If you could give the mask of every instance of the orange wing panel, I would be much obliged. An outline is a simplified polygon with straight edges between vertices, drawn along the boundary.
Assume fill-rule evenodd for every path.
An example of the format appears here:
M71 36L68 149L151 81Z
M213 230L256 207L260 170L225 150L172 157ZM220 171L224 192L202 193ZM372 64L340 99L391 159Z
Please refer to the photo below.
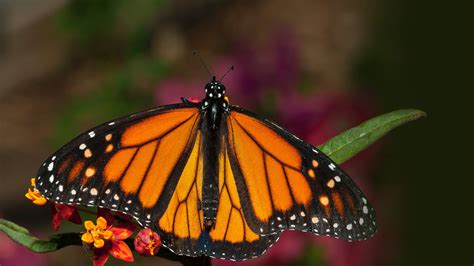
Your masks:
M196 142L186 165L184 168L175 190L178 196L179 202L186 200L195 181L196 173L198 165L200 150L200 142L201 140L200 133L198 133L196 138Z
M241 216L240 212L235 209L232 209L228 222L229 224L227 229L226 240L231 243L239 243L243 241L244 241L244 234L245 234L242 216Z
M198 239L201 233L202 224L201 221L203 220L202 213L203 212L198 209L198 200L197 190L195 186L191 189L189 198L187 200L187 205L189 221L188 220L189 226L189 231L190 237L194 239Z
M121 182L121 187L123 191L127 194L132 193L136 193L143 179L147 169L154 155L158 141L153 141L139 148L138 152L126 172Z
M172 233L173 232L175 212L176 212L178 207L179 207L179 201L176 193L174 193L168 204L166 212L162 216L159 221L159 225L162 230L168 233Z
M232 203L226 191L228 189L224 188L223 187L222 192L223 194L220 195L219 200L216 220L214 228L210 231L210 235L213 240L216 240L223 241L225 237L228 221L228 219L232 209Z
M80 160L74 164L74 165L68 175L68 183L72 183L79 174L83 168L85 164L84 161Z
M263 148L274 156L278 157L282 162L297 169L301 169L301 157L298 151L289 143L283 138L271 129L257 120L246 115L235 112L231 112L231 116L237 123L234 122L233 124L237 124L241 126L259 143ZM239 140L239 146L241 143Z
M160 139L158 149L156 153L151 166L145 179L142 187L139 193L139 198L144 208L149 208L154 206L168 180L168 178L178 161L180 159L189 139L192 134L195 124L195 119L190 119Z
M272 214L271 198L268 189L265 172L263 158L263 152L255 142L246 133L239 124L235 122L231 122L229 128L233 135L236 144L234 148L236 156L246 183L249 193L250 200L255 213L258 219L262 221L267 221Z
M70 157L66 159L60 163L57 174L59 175L63 173L67 168L69 165L71 161L71 157Z
M138 148L130 148L128 149L120 150L108 161L104 169L104 175L106 183L111 182L116 182L124 172L133 156L137 149Z
M340 217L343 217L344 215L344 204L340 194L338 192L334 192L332 193L332 197L334 204L334 205Z
M198 113L198 110L195 108L187 108L167 112L147 118L142 121L131 126L125 131L121 138L121 143L123 147L140 145L145 143L151 140L159 138L167 132L171 130Z
M244 215L241 210L240 213L241 216L243 220L244 218L245 224L245 238L247 242L252 242L256 241L260 239L260 236L251 230L251 228L250 228L245 220Z
M285 211L289 209L293 206L293 202L291 196L291 192L288 185L282 165L269 155L265 155L266 166L269 182L270 188L273 196L273 202L275 209L281 211Z
M306 205L310 204L312 197L312 192L308 182L303 175L299 172L290 168L286 167L285 166L285 171L288 177L288 180L291 187L291 190L297 193L293 193L296 202L300 203L301 204Z
M187 216L187 206L184 204L180 204L177 210L175 218L174 227L174 235L178 237L185 238L189 237L189 233L188 228L189 228Z
M168 233L174 233L175 237L198 239L201 233L201 229L203 225L201 221L203 220L202 211L198 209L198 201L201 197L198 193L198 183L202 184L202 161L200 151L201 135L198 131L192 151L180 177L172 197L163 216L159 219L158 224L161 229Z

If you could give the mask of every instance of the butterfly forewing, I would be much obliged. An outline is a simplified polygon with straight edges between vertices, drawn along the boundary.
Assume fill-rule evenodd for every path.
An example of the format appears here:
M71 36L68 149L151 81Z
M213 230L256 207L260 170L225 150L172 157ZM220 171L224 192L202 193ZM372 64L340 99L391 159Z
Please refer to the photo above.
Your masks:
M151 225L156 208L164 209L164 203L168 202L172 194L168 192L174 189L178 180L177 173L181 172L184 166L183 162L189 155L197 131L199 120L199 109L188 104L178 104L163 107L144 112L101 125L81 135L63 147L44 162L37 174L37 188L46 198L59 203L104 207L131 215L142 225Z

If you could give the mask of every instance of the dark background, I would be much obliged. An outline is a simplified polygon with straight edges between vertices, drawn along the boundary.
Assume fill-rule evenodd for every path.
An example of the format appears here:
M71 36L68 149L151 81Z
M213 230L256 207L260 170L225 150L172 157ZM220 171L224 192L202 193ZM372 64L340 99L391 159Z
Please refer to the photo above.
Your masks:
M221 74L231 63L236 66L235 74L229 74L228 82L235 85L233 102L271 117L316 146L328 138L374 115L402 108L418 108L428 113L427 117L396 130L372 148L343 165L368 194L379 215L380 235L360 246L346 246L332 240L311 240L298 236L281 239L305 250L296 257L264 259L252 264L267 264L271 261L291 265L467 265L474 263L473 226L473 130L473 2L411 1L303 1L203 1L197 2L140 0L131 5L126 1L29 1L0 1L0 216L26 226L42 238L51 234L49 209L34 206L23 197L30 179L48 155L79 133L100 122L157 105L178 101L179 96L202 97L207 75L191 51L197 49L210 66ZM31 255L0 234L0 265L31 265L32 259L39 265L82 265L90 260L81 248L68 248L49 255ZM307 113L320 123L304 121L310 128L292 122ZM139 259L141 265L165 263L156 259ZM281 104L290 98L298 103L298 99L311 99L303 104ZM62 231L81 230L78 226L64 225ZM285 253L285 247L281 244L278 251ZM110 259L111 266L119 261ZM326 108L325 102L335 102ZM250 86L256 91L245 91Z

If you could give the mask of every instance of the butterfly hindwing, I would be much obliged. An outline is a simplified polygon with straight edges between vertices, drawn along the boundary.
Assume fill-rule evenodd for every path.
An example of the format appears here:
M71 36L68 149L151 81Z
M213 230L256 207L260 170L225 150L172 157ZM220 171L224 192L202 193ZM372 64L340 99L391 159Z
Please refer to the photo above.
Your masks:
M235 178L242 204L248 206L243 209L250 228L261 234L271 234L285 229L309 231L319 235L326 235L349 240L357 240L367 238L375 233L375 211L369 204L365 196L344 171L337 166L332 160L315 148L305 143L274 123L248 111L234 106L228 117L227 125L228 129L228 144L230 152L230 160L235 173Z
M227 141L223 138L222 150L219 157L219 201L218 201L216 222L213 228L210 232L210 239L217 245L222 246L219 250L221 254L212 254L221 257L225 257L227 253L229 258L236 260L260 256L272 245L277 241L279 234L262 235L250 228L248 223L247 218L244 214L244 209L247 206L243 206L239 196L234 172L231 166L228 146L223 144Z

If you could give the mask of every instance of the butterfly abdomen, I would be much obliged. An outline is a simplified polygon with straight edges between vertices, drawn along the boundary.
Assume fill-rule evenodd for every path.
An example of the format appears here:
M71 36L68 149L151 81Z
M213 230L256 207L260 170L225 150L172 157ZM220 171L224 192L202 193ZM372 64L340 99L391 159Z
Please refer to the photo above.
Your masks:
M221 148L221 140L223 125L222 113L211 107L210 109L202 114L203 123L201 124L202 140L202 151L204 168L203 166L202 200L202 204L204 223L205 226L208 230L214 226L216 219L219 196L219 155Z

